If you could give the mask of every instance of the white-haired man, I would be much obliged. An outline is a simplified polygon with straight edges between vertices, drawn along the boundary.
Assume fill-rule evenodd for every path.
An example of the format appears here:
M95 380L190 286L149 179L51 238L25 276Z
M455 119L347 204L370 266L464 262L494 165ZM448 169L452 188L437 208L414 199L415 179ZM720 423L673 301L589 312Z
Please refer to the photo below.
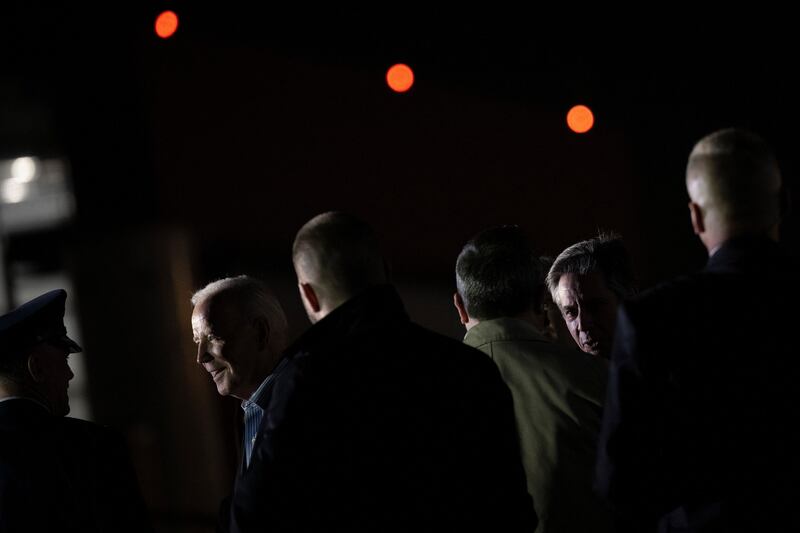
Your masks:
M266 285L259 280L248 276L237 276L212 282L194 294L191 299L193 310L191 319L193 338L197 348L196 361L211 377L220 395L231 396L241 400L244 413L244 431L242 447L242 459L237 478L249 473L253 450L263 434L262 424L275 380L281 370L279 359L287 341L287 320L280 304ZM221 526L227 528L229 501L225 500L220 511ZM249 475L261 475L258 471Z

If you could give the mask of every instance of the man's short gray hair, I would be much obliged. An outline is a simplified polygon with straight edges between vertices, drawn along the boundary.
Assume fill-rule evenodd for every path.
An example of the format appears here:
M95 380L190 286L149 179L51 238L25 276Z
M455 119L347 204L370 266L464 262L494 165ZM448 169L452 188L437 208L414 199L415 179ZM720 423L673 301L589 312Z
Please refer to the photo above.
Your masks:
M612 233L600 233L597 237L576 243L565 249L553 262L546 279L548 288L554 303L561 306L558 296L558 287L561 276L565 274L572 274L585 275L597 272L601 273L608 288L621 300L631 297L635 293L633 272L628 254L620 236Z
M711 133L699 141L692 150L687 164L686 183L691 199L705 211L706 225L710 221L733 232L765 231L780 220L781 210L782 179L776 158L768 144L760 137L748 131L735 128L728 128Z
M317 289L323 292L331 301L345 301L369 287L388 283L388 270L375 232L366 222L352 215L334 211L317 215L305 224L297 233L293 246L293 261L309 278L318 284Z
M532 243L519 226L500 226L481 231L462 248L456 263L456 282L458 292L470 317L480 320L488 320L501 317L515 317L527 311L540 308L543 290L543 269L539 258L536 254Z
M261 280L245 275L234 276L213 281L192 295L191 302L193 307L211 297L222 293L235 299L240 306L245 319L265 318L270 329L270 343L279 350L284 350L288 337L288 323L283 309L278 300L266 284Z

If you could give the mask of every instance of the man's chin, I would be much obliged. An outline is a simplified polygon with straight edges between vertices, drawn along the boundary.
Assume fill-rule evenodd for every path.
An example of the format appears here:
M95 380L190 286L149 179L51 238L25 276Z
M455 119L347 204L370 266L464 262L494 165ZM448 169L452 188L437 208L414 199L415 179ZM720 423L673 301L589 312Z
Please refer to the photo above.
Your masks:
M610 357L610 353L606 350L601 347L599 347L585 352L595 357L608 360Z
M233 388L232 384L223 381L217 384L217 391L220 396L231 396L239 399L240 394L238 393L238 389Z
M598 357L607 357L607 355L603 349L603 346L599 343L595 342L588 344L582 344L581 347L582 351L590 355Z

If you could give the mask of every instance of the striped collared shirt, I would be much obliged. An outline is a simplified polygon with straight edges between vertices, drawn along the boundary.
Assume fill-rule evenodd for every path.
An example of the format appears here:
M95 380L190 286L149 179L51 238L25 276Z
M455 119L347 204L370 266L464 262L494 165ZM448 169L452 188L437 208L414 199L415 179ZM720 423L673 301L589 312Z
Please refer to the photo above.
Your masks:
M248 400L244 400L241 405L244 412L244 440L243 444L245 457L245 468L249 466L253 449L264 414L264 410L260 407L258 403L266 393L270 390L275 379L280 373L285 365L285 359L282 359L273 371L262 383L251 396Z

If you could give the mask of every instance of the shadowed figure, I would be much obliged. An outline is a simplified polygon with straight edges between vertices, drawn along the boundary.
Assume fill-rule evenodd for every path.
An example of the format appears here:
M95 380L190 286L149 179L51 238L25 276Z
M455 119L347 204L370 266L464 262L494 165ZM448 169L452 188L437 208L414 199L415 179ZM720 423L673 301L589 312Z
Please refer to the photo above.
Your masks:
M686 174L690 216L694 230L710 255L704 270L659 286L620 306L597 469L598 485L633 531L708 532L799 531L800 523L795 507L798 500L798 411L796 400L800 371L794 319L798 290L798 265L776 241L783 202L780 171L773 153L762 139L744 130L726 129L711 134L697 142L689 158Z
M313 326L286 350L286 366L277 379L263 422L264 431L253 452L250 466L236 483L231 509L231 531L384 531L461 530L534 531L536 522L520 459L511 397L495 366L482 353L411 323L394 288L388 284L387 268L372 229L363 222L343 213L325 213L309 221L298 233L294 243L293 258L301 297Z
M68 383L74 376L67 363L68 354L82 351L81 347L68 337L63 323L66 295L65 290L53 290L24 304L0 318L0 531L121 532L147 532L152 530L125 443L120 435L108 428L90 422L64 417L69 412Z

